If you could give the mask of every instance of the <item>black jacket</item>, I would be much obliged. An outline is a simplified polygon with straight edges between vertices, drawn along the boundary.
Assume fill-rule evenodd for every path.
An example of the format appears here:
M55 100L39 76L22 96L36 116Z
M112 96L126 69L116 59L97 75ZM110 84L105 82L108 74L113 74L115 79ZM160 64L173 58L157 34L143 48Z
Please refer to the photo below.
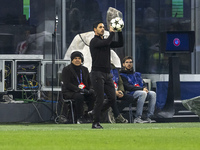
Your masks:
M111 70L110 64L111 66L110 59L110 48L115 48L124 46L123 45L123 37L121 32L118 32L118 41L113 41L114 33L115 32L111 32L108 38L107 39L103 39L99 36L95 35L95 37L91 40L90 45L90 49L92 60L92 71L99 71L107 73L110 73L110 68Z
M72 64L69 65L63 68L62 75L62 80L64 84L63 89L63 93L65 96L65 98L72 98L72 95L75 93L80 91L80 89L78 87L79 83L77 77L77 75L74 69ZM80 67L82 71L82 81L86 87L84 88L88 90L92 88L90 79L89 72L87 68L83 66ZM80 76L79 74L78 76Z

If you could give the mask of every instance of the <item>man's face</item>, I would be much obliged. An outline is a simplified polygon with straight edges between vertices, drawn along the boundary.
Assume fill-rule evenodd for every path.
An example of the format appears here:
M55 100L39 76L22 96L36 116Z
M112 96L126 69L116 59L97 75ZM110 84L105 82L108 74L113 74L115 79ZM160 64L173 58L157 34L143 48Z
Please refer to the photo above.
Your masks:
M95 35L102 36L103 36L105 28L104 30L104 24L103 23L99 23L97 27L98 28L94 28L95 34Z
M72 64L74 64L76 66L80 66L82 62L82 61L80 57L76 57L72 60Z
M127 59L123 64L123 68L124 66L126 70L129 70L133 68L133 63L132 59Z

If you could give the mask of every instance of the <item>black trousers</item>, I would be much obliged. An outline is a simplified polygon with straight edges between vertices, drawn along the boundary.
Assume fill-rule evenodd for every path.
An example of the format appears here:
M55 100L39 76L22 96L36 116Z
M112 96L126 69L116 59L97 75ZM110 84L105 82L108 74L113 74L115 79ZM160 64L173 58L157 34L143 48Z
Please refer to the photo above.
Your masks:
M116 101L112 107L114 116L116 118L124 108L129 106L129 104L133 103L137 103L137 99L136 99L131 95L124 93L124 96L122 98L118 98L118 96ZM120 102L121 103L117 103L118 99Z
M72 97L75 101L75 107L77 118L78 119L81 117L83 117L83 112L84 106L83 108L84 102L86 103L88 107L88 111L91 111L93 109L95 100L95 96L94 94L88 95L78 93L74 93Z
M91 77L91 81L95 91L96 95L96 99L93 111L94 113L94 122L100 122L101 113L106 110L115 103L116 98L114 84L113 85L112 74L110 73L105 73L98 71L93 71L90 73ZM104 92L107 96L108 100L104 103Z

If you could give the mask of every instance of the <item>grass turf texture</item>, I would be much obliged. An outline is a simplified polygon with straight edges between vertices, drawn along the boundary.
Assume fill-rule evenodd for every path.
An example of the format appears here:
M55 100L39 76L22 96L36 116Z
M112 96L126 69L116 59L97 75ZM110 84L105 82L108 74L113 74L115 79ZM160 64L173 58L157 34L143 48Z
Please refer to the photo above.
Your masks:
M82 125L74 124L16 124L0 125L0 149L3 150L70 150L134 150L132 149L141 150L191 150L195 150L200 149L200 123L153 123L151 124L102 124L105 129L91 129L91 124L80 124Z

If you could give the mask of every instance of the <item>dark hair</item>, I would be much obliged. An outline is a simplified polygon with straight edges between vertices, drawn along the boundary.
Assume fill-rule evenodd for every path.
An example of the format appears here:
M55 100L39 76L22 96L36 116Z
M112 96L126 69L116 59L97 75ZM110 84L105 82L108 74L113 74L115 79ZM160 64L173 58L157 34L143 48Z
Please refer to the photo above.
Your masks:
M122 63L125 63L126 60L129 59L133 60L134 59L130 56L127 56L123 58Z
M99 21L93 24L93 31L95 27L96 29L97 27L100 23L104 23L101 21Z

